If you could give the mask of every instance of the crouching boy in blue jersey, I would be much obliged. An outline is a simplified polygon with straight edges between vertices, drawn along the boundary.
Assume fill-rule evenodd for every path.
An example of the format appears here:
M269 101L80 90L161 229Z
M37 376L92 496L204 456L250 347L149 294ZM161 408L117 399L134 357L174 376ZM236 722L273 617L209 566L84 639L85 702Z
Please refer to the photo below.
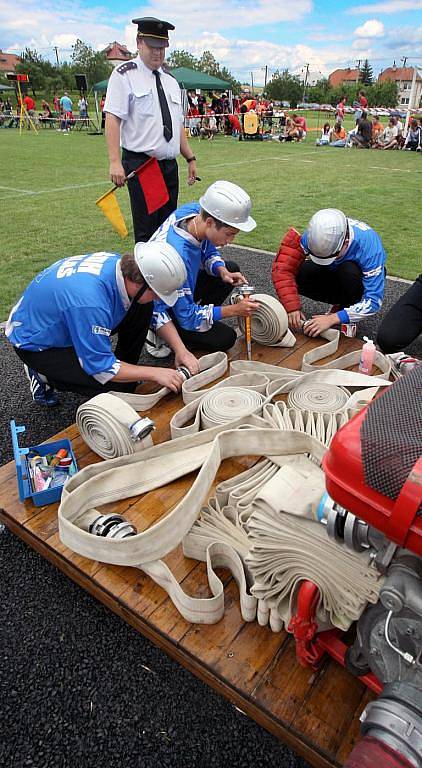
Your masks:
M167 242L180 254L186 268L187 279L178 290L178 299L171 309L164 300L155 301L152 323L152 328L162 335L162 330L172 320L183 341L189 349L199 349L207 351L227 350L233 345L237 336L233 328L221 321L225 318L250 315L260 306L254 301L246 298L237 304L221 306L234 287L247 282L234 262L223 260L217 248L231 243L239 231L250 232L257 225L250 215L251 201L248 194L237 185L226 181L217 181L209 187L199 201L183 205L170 215L153 236L150 242Z
M34 278L10 313L6 329L6 335L26 368L33 400L40 405L52 406L58 402L56 389L92 395L111 390L134 391L140 380L150 380L175 392L180 390L183 378L179 370L137 365L150 324L154 299L159 299L171 306L178 300L177 288L186 282L186 270L182 259L171 246L163 242L147 243L136 243L135 253L122 255L100 252L72 257L55 262ZM198 361L186 348L171 322L160 331L165 343L175 351L175 367L186 366L193 375L199 372ZM117 334L117 345L113 352L111 341L112 334Z
M305 333L310 336L316 336L325 330L340 323L355 323L378 312L382 304L384 293L386 255L379 235L366 223L349 218L339 209L322 209L313 215L306 230L302 236L294 228L288 231L282 241L272 267L272 279L279 298L288 314L290 328L300 331L305 317L301 308L300 295L333 305L327 314L317 315L307 322Z

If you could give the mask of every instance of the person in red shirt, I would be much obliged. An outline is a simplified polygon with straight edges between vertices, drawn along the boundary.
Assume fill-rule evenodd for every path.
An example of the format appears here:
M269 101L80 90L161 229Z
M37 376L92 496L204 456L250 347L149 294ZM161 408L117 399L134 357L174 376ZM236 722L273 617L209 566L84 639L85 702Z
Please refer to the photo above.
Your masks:
M359 102L361 106L362 110L367 110L368 104L368 102L366 98L365 93L362 89L359 93Z
M238 135L241 131L241 125L238 116L233 114L226 115L226 131L227 135L231 135L234 136Z
M24 98L23 100L23 104L24 104L26 110L29 114L34 113L36 106L34 99L27 94Z
M343 96L337 105L336 110L336 114L335 116L336 122L343 122L344 118L345 112L346 97Z
M35 112L36 104L33 98L26 94L23 99L23 104L24 110L26 114L26 125L28 130L30 130L30 122L36 120L36 116Z
M355 114L354 116L356 125L360 120L364 111L367 111L368 103L364 91L360 90L358 94L358 100L353 103L355 110Z
M307 132L307 125L306 120L303 116L297 115L296 113L292 115L292 119L295 127L298 129L299 135L298 140L302 140L302 139L306 138Z

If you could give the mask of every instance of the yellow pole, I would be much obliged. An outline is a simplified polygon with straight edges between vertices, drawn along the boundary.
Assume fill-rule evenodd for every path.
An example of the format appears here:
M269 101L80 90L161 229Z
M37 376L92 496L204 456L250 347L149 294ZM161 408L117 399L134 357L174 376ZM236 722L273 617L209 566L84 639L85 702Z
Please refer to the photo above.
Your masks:
M20 131L21 136L23 122L24 118L23 117L24 113L36 135L38 133L35 124L26 109L23 102L22 93L19 79L17 82L18 86L18 90L20 102L20 117L19 121Z

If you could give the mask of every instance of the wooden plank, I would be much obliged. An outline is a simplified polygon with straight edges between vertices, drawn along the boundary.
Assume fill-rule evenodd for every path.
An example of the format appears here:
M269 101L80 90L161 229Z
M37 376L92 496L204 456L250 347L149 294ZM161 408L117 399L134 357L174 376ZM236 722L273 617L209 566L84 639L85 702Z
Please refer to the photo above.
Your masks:
M82 587L250 716L302 755L316 768L337 768L346 758L358 734L358 717L368 697L360 682L329 659L318 672L297 665L293 639L283 631L277 634L255 622L247 624L241 620L237 586L226 570L217 570L225 587L225 617L217 625L192 625L179 615L166 592L136 568L106 565L80 556L66 548L58 538L57 505L35 508L30 501L19 503L15 479L14 464L0 468L0 518L10 529ZM163 487L137 497L101 506L101 512L120 512L142 532L169 512L189 488L195 472ZM186 558L180 545L164 559L186 592L196 597L209 595L205 564ZM299 337L295 348L265 348L253 345L254 359L293 368L299 367L304 352L320 345L322 341ZM150 413L157 426L153 442L160 442L169 438L169 419L180 406L180 398L168 396ZM71 440L80 468L101 460L84 444L75 424L51 439L67 436ZM216 483L250 466L255 459L244 457L225 461L219 471ZM338 355L360 346L360 342L341 337ZM244 357L243 341L237 341L231 358Z
M310 693L304 700L292 722L295 731L304 735L307 739L329 755L336 754L339 750L344 737L344 733L350 722L351 716L355 711L362 697L364 689L363 685L358 679L351 676L349 672L338 664L331 661L326 663Z

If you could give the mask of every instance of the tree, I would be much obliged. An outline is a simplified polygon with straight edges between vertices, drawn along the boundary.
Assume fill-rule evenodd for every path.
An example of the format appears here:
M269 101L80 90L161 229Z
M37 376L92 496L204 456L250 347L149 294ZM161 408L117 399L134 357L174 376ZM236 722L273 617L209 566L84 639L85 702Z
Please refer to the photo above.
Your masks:
M369 63L368 59L366 59L363 64L360 70L360 80L362 84L367 85L372 85L374 79L373 76L373 71L371 66Z
M198 70L199 68L199 64L198 60L192 54L185 50L181 49L173 51L166 61L169 67L173 68L180 67L186 67L191 69Z
M27 47L21 54L22 61L16 65L16 72L19 74L25 74L29 75L29 87L32 91L35 98L36 96L36 91L44 90L46 78L51 75L51 73L54 69L52 64L41 57L36 50L32 50Z
M286 68L283 72L276 71L272 79L267 85L266 92L269 99L280 101L288 101L291 107L295 108L298 102L301 100L303 87L302 83L297 75L291 75Z
M198 69L203 72L210 75L215 76L219 75L220 68L218 63L213 55L210 51L206 50L202 54L198 62Z
M368 99L370 106L377 107L381 106L386 107L396 107L398 103L398 84L394 81L388 80L384 82L377 82L368 89L369 94Z
M240 91L240 83L234 77L226 67L221 67L210 51L204 51L199 60L186 50L180 49L173 52L166 61L169 67L173 68L180 67L188 67L186 68L197 70L221 79L229 83L232 90L236 92Z
M317 104L327 103L331 103L331 94L332 90L327 78L323 78L316 82L315 85L308 87L308 102L319 103Z
M86 75L90 86L109 77L112 71L113 67L105 58L104 53L100 52L96 52L79 38L72 47L72 69L75 74L80 73Z

